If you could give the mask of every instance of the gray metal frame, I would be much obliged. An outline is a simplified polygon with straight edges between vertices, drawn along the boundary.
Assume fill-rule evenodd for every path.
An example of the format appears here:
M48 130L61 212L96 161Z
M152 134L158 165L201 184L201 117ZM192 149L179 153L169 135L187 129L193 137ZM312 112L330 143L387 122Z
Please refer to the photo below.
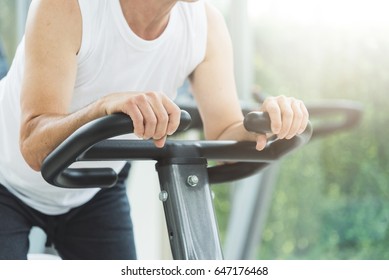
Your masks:
M173 258L178 259L192 260L197 259L223 259L222 251L219 238L217 222L215 217L211 191L208 181L207 166L207 161L196 158L191 161L182 163L174 163L174 159L168 162L161 163L157 164L157 169L160 181L161 189L160 200L163 202L168 232Z

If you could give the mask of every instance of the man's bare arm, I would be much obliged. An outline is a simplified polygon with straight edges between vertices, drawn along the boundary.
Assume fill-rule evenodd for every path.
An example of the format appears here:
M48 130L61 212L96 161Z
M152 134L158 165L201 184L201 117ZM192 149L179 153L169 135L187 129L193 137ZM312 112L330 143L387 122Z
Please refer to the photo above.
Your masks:
M178 128L180 113L179 108L163 94L153 92L139 93L111 93L78 111L70 113L69 108L73 96L73 92L77 71L77 53L81 45L82 29L82 20L77 0L36 0L32 2L27 24L26 37L26 61L21 98L21 115L20 148L27 163L35 170L39 170L44 159L50 152L79 127L86 123L99 117L117 112L127 113L134 121L135 134L146 139L153 138L157 147L163 146L167 135L172 133Z
M207 4L208 30L208 39L206 56L204 60L193 73L191 77L192 86L199 108L204 125L206 137L210 139L227 139L240 141L245 140L257 141L257 149L262 150L266 144L266 136L247 132L244 128L243 123L243 117L239 103L234 80L233 61L233 55L232 46L228 31L222 16L215 8ZM272 132L280 138L290 138L298 133L302 133L307 124L308 118L308 113L303 103L293 98L289 98L282 96L268 98L259 110L268 112L271 118Z

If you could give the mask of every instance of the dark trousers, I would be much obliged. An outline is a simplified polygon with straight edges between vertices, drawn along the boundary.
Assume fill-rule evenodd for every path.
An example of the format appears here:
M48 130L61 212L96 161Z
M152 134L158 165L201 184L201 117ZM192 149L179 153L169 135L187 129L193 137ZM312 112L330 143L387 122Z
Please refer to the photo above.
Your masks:
M120 173L117 185L111 188L101 190L87 203L70 211L65 214L52 216L44 214L27 206L7 190L4 186L0 185L0 259L26 259L29 248L29 234L32 227L36 226L42 228L48 236L48 241L53 243L57 251L62 259L90 260L105 259L117 260L122 259L136 259L136 255L129 203L126 193L125 183L129 170L129 164Z

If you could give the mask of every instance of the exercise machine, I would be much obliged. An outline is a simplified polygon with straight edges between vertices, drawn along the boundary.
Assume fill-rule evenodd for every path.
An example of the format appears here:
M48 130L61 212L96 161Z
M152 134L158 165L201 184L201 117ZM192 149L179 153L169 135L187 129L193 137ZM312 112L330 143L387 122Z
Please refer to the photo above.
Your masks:
M115 184L118 175L110 168L74 168L70 166L75 162L82 161L122 161L151 160L155 161L161 188L160 199L163 203L168 233L173 259L223 259L210 188L210 184L230 181L244 178L258 172L268 165L277 161L292 151L308 142L312 134L312 126L309 124L305 132L289 140L281 140L271 139L263 151L255 151L255 143L251 142L190 140L168 140L163 148L156 148L152 141L136 140L116 140L111 138L133 132L133 125L131 119L123 114L113 114L88 123L81 127L53 151L45 160L42 166L42 174L46 181L56 186L64 188L108 188ZM270 131L270 124L269 117L262 113L248 113L245 118L245 126L248 131L264 133ZM191 117L186 111L182 111L179 132L189 128ZM227 164L208 166L210 161L230 162Z
M267 219L280 167L283 161L278 161L253 176L232 184L231 206L225 240L224 249L224 256L228 259L256 259L261 245L262 236ZM357 126L362 119L363 109L362 105L358 102L350 100L329 99L305 104L309 112L313 128L313 134L309 143L349 131Z

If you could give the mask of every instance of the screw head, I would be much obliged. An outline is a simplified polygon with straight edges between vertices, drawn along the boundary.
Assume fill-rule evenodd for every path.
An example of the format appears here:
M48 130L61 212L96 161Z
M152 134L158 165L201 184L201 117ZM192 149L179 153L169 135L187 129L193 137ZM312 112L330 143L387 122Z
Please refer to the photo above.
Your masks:
M168 197L168 193L166 191L162 191L159 193L159 197L160 201L164 202L167 201Z
M192 187L196 187L197 186L199 182L199 178L195 175L189 175L187 179L187 184Z

